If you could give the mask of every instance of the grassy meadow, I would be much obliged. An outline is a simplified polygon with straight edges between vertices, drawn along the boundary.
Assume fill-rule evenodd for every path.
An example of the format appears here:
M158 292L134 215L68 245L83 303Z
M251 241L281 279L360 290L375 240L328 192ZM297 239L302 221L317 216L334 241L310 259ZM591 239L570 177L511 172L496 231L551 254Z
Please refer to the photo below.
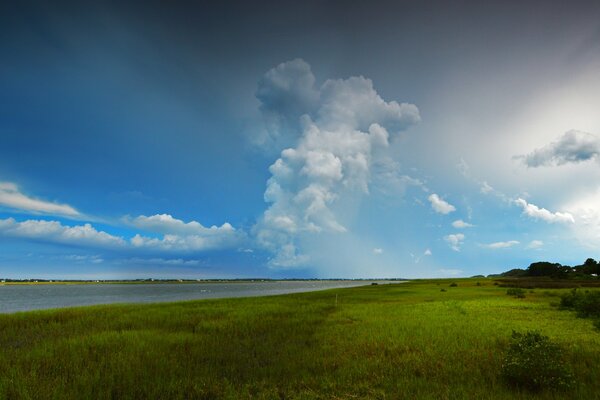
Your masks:
M411 399L595 399L600 397L600 332L594 328L592 321L552 306L567 289L533 289L522 299L506 296L506 290L487 279L421 281L266 297L210 300L144 305L109 305L0 315L0 399ZM545 391L534 393L509 387L500 376L502 360L513 331L537 330L563 346L576 379L574 386L566 392Z

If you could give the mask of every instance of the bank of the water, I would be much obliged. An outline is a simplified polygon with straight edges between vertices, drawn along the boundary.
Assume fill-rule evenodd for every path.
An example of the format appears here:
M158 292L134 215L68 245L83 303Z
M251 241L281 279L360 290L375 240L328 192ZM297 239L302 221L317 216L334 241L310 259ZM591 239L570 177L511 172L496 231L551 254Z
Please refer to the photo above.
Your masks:
M335 280L293 281L285 281L251 281L188 283L151 283L123 284L119 283L79 284L72 283L64 285L60 284L24 284L0 286L0 313L5 313L43 309L82 306L102 304L168 302L202 299L275 295L365 285L372 281Z

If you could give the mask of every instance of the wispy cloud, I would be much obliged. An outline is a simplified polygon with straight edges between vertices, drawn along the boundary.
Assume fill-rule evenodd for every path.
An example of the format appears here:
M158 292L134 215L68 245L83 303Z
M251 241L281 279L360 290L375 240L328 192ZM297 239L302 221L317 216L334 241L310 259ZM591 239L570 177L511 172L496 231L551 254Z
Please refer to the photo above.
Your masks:
M444 239L450 246L454 251L460 251L460 248L464 241L465 237L465 235L461 233L456 233L458 234L450 234L444 237Z
M507 241L503 241L480 245L482 247L490 249L500 249L509 248L519 244L521 242L514 240L511 240Z
M462 229L467 228L474 227L474 225L459 219L460 220L455 220L452 224L453 227L458 229Z
M69 205L52 202L34 198L26 195L22 193L16 184L8 182L0 182L0 206L2 206L21 211L25 211L30 213L51 215L73 217L82 215L74 208Z
M542 247L543 247L544 244L543 241L539 240L533 240L525 247L528 249L538 249Z

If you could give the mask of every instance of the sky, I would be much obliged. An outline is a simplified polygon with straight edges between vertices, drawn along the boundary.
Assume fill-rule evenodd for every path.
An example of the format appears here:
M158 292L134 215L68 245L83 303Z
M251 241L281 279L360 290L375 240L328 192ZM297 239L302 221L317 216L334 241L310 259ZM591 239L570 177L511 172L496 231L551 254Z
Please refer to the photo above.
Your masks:
M456 277L498 273L542 260L574 265L600 255L600 4L592 2L321 2L190 2L25 1L0 3L0 278L93 279L172 278L387 278Z

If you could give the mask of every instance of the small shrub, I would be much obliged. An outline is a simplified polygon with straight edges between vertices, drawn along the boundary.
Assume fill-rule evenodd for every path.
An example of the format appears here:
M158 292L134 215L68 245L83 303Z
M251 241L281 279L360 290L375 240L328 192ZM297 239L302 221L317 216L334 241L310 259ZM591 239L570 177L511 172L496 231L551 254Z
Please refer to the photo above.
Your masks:
M535 331L530 331L523 334L513 331L511 343L502 363L502 374L509 384L535 391L546 389L567 389L572 385L573 375L569 367L565 362L562 348L547 337Z
M454 282L453 282L448 286L453 287L457 287L458 285Z
M494 282L493 284L494 286L498 286L500 284L498 282Z
M442 292L447 292L447 290L443 288L439 290Z
M519 288L509 288L508 290L507 288L506 294L517 298L525 298L525 292L523 289Z
M481 283L480 282L476 282L476 286L481 286Z

